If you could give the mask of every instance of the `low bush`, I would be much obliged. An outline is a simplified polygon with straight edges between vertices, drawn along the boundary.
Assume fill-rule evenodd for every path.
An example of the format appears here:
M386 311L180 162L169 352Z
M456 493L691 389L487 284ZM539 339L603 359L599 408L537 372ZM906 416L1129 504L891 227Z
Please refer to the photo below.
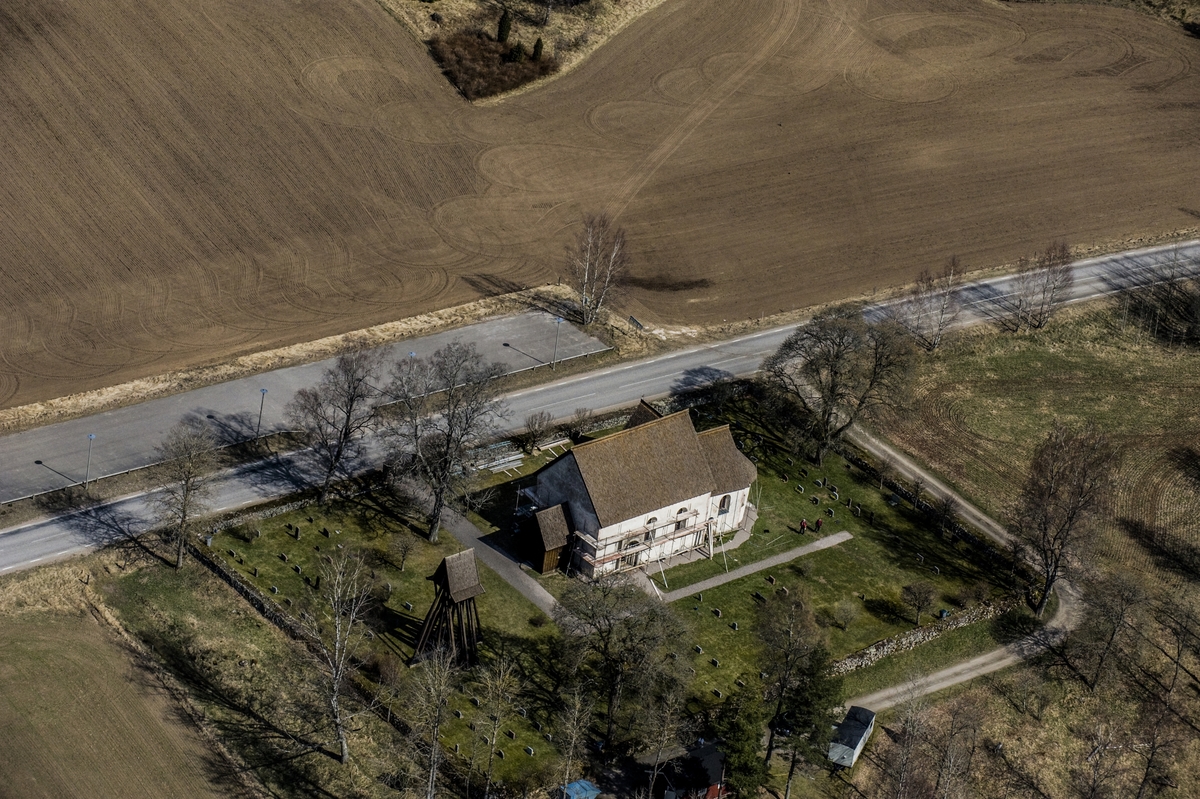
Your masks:
M497 41L481 31L455 33L445 37L435 37L429 41L430 52L448 77L465 97L471 100L505 92L557 71L559 64L555 57L543 57L539 60L530 60L523 45L518 41L511 46Z

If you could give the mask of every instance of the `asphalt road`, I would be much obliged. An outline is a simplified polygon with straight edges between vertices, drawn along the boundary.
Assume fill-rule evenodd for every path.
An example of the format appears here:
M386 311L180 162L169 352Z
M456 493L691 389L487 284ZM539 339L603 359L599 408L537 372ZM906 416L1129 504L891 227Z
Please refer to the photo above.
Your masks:
M82 483L86 477L97 479L157 463L155 448L168 430L182 417L207 418L222 445L255 438L262 408L261 429L263 435L287 429L284 408L298 389L316 384L333 358L206 387L20 433L0 437L0 461L6 465L0 475L0 503L12 501ZM504 363L510 374L606 350L607 346L568 323L556 323L556 317L538 311L493 319L437 334L402 341L382 348L389 363L414 352L422 357L453 341L473 343L486 360ZM89 456L89 434L94 435Z
M569 417L577 407L588 407L596 411L627 406L642 398L657 398L682 389L695 388L722 377L751 375L795 328L786 325L715 344L692 347L645 360L615 366L520 391L506 397L510 411L507 426L516 430L529 413L545 409L557 418ZM86 432L96 431L96 441L118 439L125 448L121 471L154 462L154 448L167 428L183 415L208 410L214 403L197 399L200 391L0 439L0 455L6 464L0 496L33 494L7 473L26 473L35 459L44 461L38 468L56 467L64 480L78 480L79 439L86 445ZM133 497L98 508L0 532L0 573L103 544L144 527L148 516L144 497ZM1072 300L1079 301L1129 288L1148 267L1174 256L1196 264L1200 256L1200 240L1176 246L1146 249L1078 262ZM213 506L219 510L239 507L295 490L307 482L301 455L235 470L219 481ZM996 278L963 287L963 324L983 322L1003 314L1012 287L1008 278ZM255 401L259 389L278 372L222 385ZM243 429L248 423L244 397L238 410L221 412L242 420ZM75 443L74 449L58 441L66 429ZM296 387L314 382L320 365L313 365L314 371ZM113 416L121 420L121 427L109 428ZM275 395L292 396L286 386ZM568 325L562 325L562 340L568 337ZM60 462L71 461L71 469L59 468ZM542 322L554 326L553 318Z

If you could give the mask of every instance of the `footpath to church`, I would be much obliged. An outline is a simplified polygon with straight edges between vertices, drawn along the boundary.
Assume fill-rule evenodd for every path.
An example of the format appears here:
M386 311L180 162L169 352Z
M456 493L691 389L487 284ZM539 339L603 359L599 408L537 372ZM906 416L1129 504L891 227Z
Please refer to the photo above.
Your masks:
M805 545L732 570L728 572L661 595L664 602L672 602L765 570L785 564L799 557L840 544L854 537L847 531L841 531Z

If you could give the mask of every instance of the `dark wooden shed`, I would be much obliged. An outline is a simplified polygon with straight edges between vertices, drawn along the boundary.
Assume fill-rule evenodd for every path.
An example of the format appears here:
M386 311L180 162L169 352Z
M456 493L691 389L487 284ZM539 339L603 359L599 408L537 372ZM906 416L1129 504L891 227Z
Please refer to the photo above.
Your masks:
M537 512L535 529L530 537L530 558L539 573L544 574L559 569L562 564L567 551L571 533L569 508L564 502Z

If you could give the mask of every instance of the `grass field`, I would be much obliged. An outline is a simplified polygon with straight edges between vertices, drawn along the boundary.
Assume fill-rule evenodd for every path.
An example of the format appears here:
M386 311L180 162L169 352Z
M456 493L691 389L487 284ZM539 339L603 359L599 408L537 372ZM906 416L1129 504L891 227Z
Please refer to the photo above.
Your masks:
M322 556L343 546L362 554L369 565L377 587L383 587L371 624L374 633L367 662L390 656L405 662L411 657L426 613L434 600L434 585L427 579L445 556L460 551L462 547L445 532L436 546L419 537L402 573L387 548L393 536L413 523L386 504L366 495L325 507L313 506L225 531L214 538L213 552L263 593L294 614L317 594L312 581L320 572ZM477 565L485 592L476 601L483 630L485 652L504 652L525 662L543 657L554 627L543 613L482 563ZM527 698L518 700L527 711L527 717L515 717L504 727L515 734L505 740L506 757L497 763L496 775L509 780L531 769L525 746L535 749L534 768L552 764L558 753L535 727L538 722L548 729L556 711L537 685L530 684ZM477 714L467 690L454 697L449 707L463 715L450 719L444 732L444 745L451 751L456 744L465 760L474 736L468 726ZM261 538L251 535L254 529L261 531ZM403 717L403 707L395 710Z
M153 674L139 666L113 633L88 616L40 613L0 618L0 796L23 798L81 796L121 799L132 796L185 797L245 796L229 765L206 744Z
M1122 315L1120 304L1095 303L1075 310L1038 334L1011 336L985 330L966 333L922 368L916 380L915 413L889 425L887 434L948 478L991 513L1002 514L1005 502L1019 492L1031 454L1056 418L1075 426L1091 422L1110 434L1125 450L1113 504L1113 518L1103 535L1102 557L1127 569L1138 569L1175 579L1155 567L1163 564L1130 534L1140 525L1171 531L1200 542L1200 506L1196 497L1195 454L1200 446L1200 358L1189 350L1162 346Z
M560 78L499 103L469 106L443 79L415 35L374 1L242 4L216 0L17 2L6 6L0 38L0 134L8 148L0 174L0 279L0 405L11 406L354 329L521 285L555 281L562 249L583 211L609 210L627 227L635 265L625 311L654 324L715 323L863 294L903 282L955 252L969 268L996 266L1058 237L1088 246L1197 226L1200 192L1188 165L1200 155L1197 63L1200 40L1135 12L1089 6L1000 5L962 0L765 1L752 10L726 0L666 0Z

